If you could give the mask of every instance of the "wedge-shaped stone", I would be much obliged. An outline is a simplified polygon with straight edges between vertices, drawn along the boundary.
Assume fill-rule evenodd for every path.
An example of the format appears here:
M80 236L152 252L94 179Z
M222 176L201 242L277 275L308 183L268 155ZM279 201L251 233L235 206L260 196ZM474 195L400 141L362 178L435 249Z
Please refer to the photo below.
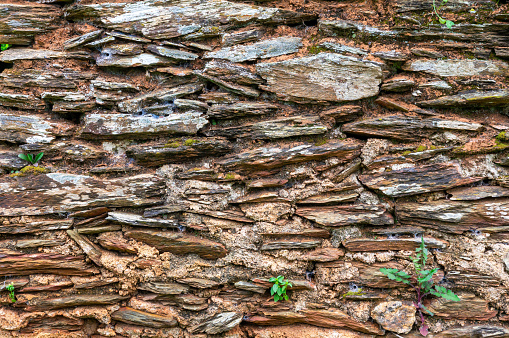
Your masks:
M134 5L127 3L107 3L87 5L74 5L66 10L66 18L72 20L90 20L99 26L127 33L135 33L140 34L150 39L167 39L195 33L211 29L222 30L239 24L246 25L253 23L262 23L270 25L298 23L316 18L315 15L301 13L275 8L268 8L227 1L208 1L194 0L160 1L149 0L138 2Z
M359 224L382 225L387 225L394 224L394 220L390 213L386 211L384 207L376 205L339 205L341 206L320 207L298 208L296 214L324 226L346 226Z
M138 289L155 293L165 295L176 295L188 293L190 288L186 285L175 283L153 282L148 282L142 283L138 286Z
M147 51L148 50L155 54L162 56L167 57L171 59L183 61L192 61L198 58L200 56L199 55L192 53L183 51L176 49L171 49L166 47L155 45L150 45L147 47Z
M275 139L299 136L314 135L323 134L327 132L327 127L320 122L320 118L315 115L309 115L305 116L297 116L281 118L267 121L252 123L239 126L230 127L226 127L219 125L215 126L204 132L208 136L221 136L229 138L260 139Z
M259 63L256 67L258 74L268 82L264 89L273 92L283 99L293 101L333 101L337 102L352 101L374 96L378 94L382 76L382 72L380 66L370 62L366 62L332 53L321 53L316 56L297 58L285 61L269 63Z
M213 105L208 109L207 116L211 118L218 119L235 119L241 117L255 115L264 115L276 112L279 108L279 106L273 104L261 102L245 102L240 102L228 105L229 104L225 104Z
M117 67L121 68L142 67L147 67L168 66L174 64L175 60L165 57L148 53L143 53L138 55L128 56L121 56L106 54L101 54L96 60L96 64L101 67Z
M396 170L369 175L360 175L359 180L369 188L388 196L397 197L413 195L442 190L472 183L483 179L478 177L464 177L461 175L459 165L452 163L446 163L444 164L435 164L405 168Z
M234 82L243 85L255 85L262 84L264 81L257 75L251 72L250 69L239 64L223 60L211 60L205 65L204 70L204 74L214 77L219 78L225 81Z
M29 60L46 60L66 58L88 60L92 59L89 53L82 51L70 52L51 50L38 49L24 48L11 48L2 52L0 58L0 62L11 63L16 61Z
M41 175L13 178L7 177L0 180L0 215L5 216L36 215L49 214L87 209L100 206L114 207L143 206L158 204L162 202L160 198L166 185L161 177L149 174L109 180L101 180L87 176L62 173L50 173Z
M316 248L321 244L321 240L311 239L303 239L296 238L292 239L281 239L264 243L261 248L262 251L267 250L277 250L298 249L305 249Z
M42 118L33 116L20 116L4 114L0 114L0 140L12 143L26 143L30 144L35 143L49 143L54 140L56 136L60 136L69 135L73 128L71 124L60 122L51 122Z
M425 107L449 107L456 106L481 107L506 106L509 102L509 90L494 90L492 91L471 91L449 96L443 96L433 100L423 101L416 103L419 105Z
M106 220L118 223L134 226L152 227L169 228L178 228L178 224L176 220L169 220L153 218L146 218L140 215L130 213L122 212L109 212Z
M40 221L32 222L24 224L4 224L0 225L0 233L5 234L13 234L34 233L50 231L55 230L65 230L70 228L73 224L73 219L65 219L63 220L52 220Z
M496 316L498 312L497 310L490 310L488 302L486 300L479 298L472 294L468 294L459 294L460 301L457 302L440 298L436 298L428 302L427 306L434 315L450 319L469 320L488 320Z
M57 28L55 20L60 14L60 9L56 6L26 2L21 4L11 3L6 3L2 4L2 10L0 13L0 34L2 37L2 43L21 45L29 45L36 34L41 34Z
M202 289L213 288L221 285L221 283L212 280L200 278L195 278L191 277L189 278L179 279L178 282L189 285L192 287Z
M41 253L37 253L35 254L0 254L0 275L6 276L15 275L49 274L66 275L90 275L99 272L84 262L84 256L69 256L57 254Z
M345 254L343 249L328 247L330 248L319 248L308 253L301 257L303 260L307 261L324 262L328 262L337 260Z
M273 312L269 311L262 311L262 316L254 316L246 318L244 321L258 325L289 325L302 323L321 327L334 328L346 328L365 333L377 335L383 335L385 331L376 324L371 322L360 322L338 309L316 310L304 309L298 312L282 311Z
M101 259L102 254L101 250L84 235L80 235L77 231L73 230L67 230L67 234L72 238L92 261L98 266L102 266Z
M422 72L433 75L443 77L461 77L484 76L509 76L509 65L506 63L501 61L481 60L457 59L435 60L425 60L422 59L418 60L409 61L403 65L403 69L407 71Z
M179 255L192 254L196 254L205 259L215 259L223 257L227 254L227 250L222 244L206 239L179 232L161 232L155 231L142 230L138 231L129 231L125 233L127 237L140 241L153 246L162 251Z
M73 71L68 69L60 71L52 71L32 69L23 69L22 71L10 69L6 69L0 74L1 84L7 87L19 88L30 87L52 88L71 89L76 88L78 81L93 79L97 75L90 73Z
M155 328L172 327L177 326L177 321L175 317L171 316L165 316L159 315L137 310L132 308L127 307L123 307L118 310L112 313L111 316L114 320L130 324L137 325L146 326Z
M28 306L24 309L27 311L31 311L52 310L71 307L80 306L103 305L108 305L117 303L130 297L128 296L123 296L111 294L112 295L98 294L82 294L80 295L74 295L66 297L56 298L51 298L43 299L38 297L34 298L27 302Z
M378 251L401 250L414 251L421 243L421 238L407 238L385 239L370 239L362 238L360 239L356 238L354 239L346 239L342 244L350 251L360 251L365 252ZM448 246L448 242L438 239L429 237L425 237L425 243L427 247L433 248L444 249Z
M362 143L355 140L346 140L342 141L330 141L324 145L318 146L311 144L303 144L288 148L278 148L274 147L270 148L258 148L223 159L218 163L225 168L236 168L248 171L271 169L281 167L285 165L316 160L322 160L331 157L337 157L342 162L350 161L359 155Z
M91 32L90 32L74 38L65 41L63 45L64 49L66 50L74 48L82 45L86 43L94 40L100 36L101 35L103 31L101 30L96 30Z
M142 109L150 105L173 101L174 99L198 92L202 90L202 85L193 84L189 84L176 87L163 89L140 95L128 100L123 101L118 104L119 110L126 113L137 113L142 112Z
M226 33L222 35L221 40L221 44L224 46L230 46L242 43L250 42L259 40L263 33L261 30L256 29L252 29L247 31L239 32Z
M249 45L242 45L231 47L227 47L214 52L205 53L204 58L209 59L225 59L234 62L252 61L258 59L264 59L282 55L296 53L302 45L302 39L297 37L278 37L278 38L262 41Z
M349 123L343 126L343 131L348 134L363 136L388 138L392 138L401 140L416 141L429 136L433 133L441 131L461 131L465 132L472 131L478 131L482 129L482 125L477 123L473 123L437 118L432 118L422 119L417 117L397 116L388 116L386 117L376 118Z
M194 333L199 332L204 332L208 334L217 334L228 331L234 328L239 325L243 318L243 314L234 312L224 312L216 315L212 318L208 320L203 323L191 328L190 331Z
M430 227L442 231L460 234L471 229L479 229L509 225L509 216L507 213L509 206L509 198L498 198L496 199L485 199L477 201L460 201L438 200L424 203L406 202L396 203L396 214L400 223Z
M259 91L250 87L233 83L228 82L216 77L205 74L203 71L194 71L193 73L199 77L204 80L212 83L222 88L235 94L240 95L251 97L258 97L261 93Z
M130 114L92 114L85 116L81 133L81 138L96 139L107 139L130 138L143 139L160 136L175 135L191 135L195 134L209 122L202 116L202 112L188 112L181 114L176 114L165 117L141 116L134 116Z
M224 139L218 138L198 138L181 141L170 141L165 144L145 146L139 145L132 146L127 149L128 156L135 158L140 164L148 166L156 166L168 163L173 163L186 161L195 159L199 157L214 156L220 156L229 153L233 149L229 142Z

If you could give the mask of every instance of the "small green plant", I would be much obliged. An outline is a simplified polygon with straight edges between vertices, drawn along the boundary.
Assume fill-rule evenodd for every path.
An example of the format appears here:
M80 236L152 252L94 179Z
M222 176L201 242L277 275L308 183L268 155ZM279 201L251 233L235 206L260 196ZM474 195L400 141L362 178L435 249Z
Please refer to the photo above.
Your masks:
M10 47L12 46L9 44L0 44L0 50L3 51L4 51Z
M342 296L343 299L348 296L354 296L352 295L359 296L367 294L362 290L364 289L360 288L356 291L351 291L347 292L344 294Z
M271 293L274 297L274 301L276 302L280 300L288 300L288 297L286 293L288 287L292 288L292 284L286 279L285 281L284 276L278 276L277 278L273 277L268 280L273 283L274 283L272 287L271 288Z
M45 153L41 152L36 155L30 154L19 154L18 157L32 164L32 165L36 165L37 162L40 161L44 154Z
M433 8L436 15L438 19L441 24L444 24L450 29L454 26L454 22L443 18L438 14L438 10L439 10L449 1L447 0L442 0L442 2L438 8L436 7L435 0L433 0Z
M425 337L428 333L428 325L425 324L424 311L433 317L433 313L423 305L423 299L430 294L435 296L454 301L460 301L459 297L451 291L440 285L434 285L433 276L439 270L436 268L429 270L425 270L425 268L429 252L426 248L424 241L424 237L422 237L420 246L416 250L416 256L411 258L413 262L414 270L414 276L410 276L406 272L391 268L383 268L379 270L386 275L389 279L409 285L417 292L417 298L414 303L421 321L421 325L419 332Z
M9 298L13 304L14 302L15 304L16 300L14 290L14 285L12 282L6 286L6 290L9 291Z

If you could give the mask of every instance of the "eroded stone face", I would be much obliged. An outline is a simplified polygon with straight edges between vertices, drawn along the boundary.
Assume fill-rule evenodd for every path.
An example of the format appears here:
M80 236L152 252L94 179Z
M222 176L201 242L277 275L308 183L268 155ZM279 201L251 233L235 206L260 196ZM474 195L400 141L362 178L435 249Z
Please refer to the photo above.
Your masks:
M409 302L394 301L390 302L384 302L377 305L371 312L372 317L385 329L390 331L407 334L411 331L416 318L415 315L416 310L414 305Z
M270 63L259 63L256 67L258 74L267 81L266 90L273 92L285 100L296 101L332 101L337 102L352 101L373 96L378 94L382 76L381 68L373 63L360 61L337 54L331 53L322 53L318 55L309 57L297 58L285 61Z

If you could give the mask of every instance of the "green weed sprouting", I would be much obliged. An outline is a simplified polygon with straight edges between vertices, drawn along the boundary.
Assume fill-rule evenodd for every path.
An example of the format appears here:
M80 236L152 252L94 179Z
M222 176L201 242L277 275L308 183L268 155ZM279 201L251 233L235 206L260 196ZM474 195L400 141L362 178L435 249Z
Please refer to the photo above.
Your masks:
M40 161L44 154L45 153L41 152L36 155L30 154L19 154L18 157L34 165L39 161Z
M9 44L0 44L0 50L3 51L4 51L10 47L12 46Z
M438 10L439 10L449 1L447 0L442 0L442 2L438 8L436 7L435 0L433 0L433 8L436 15L438 19L441 24L444 24L450 29L454 26L454 22L443 18L438 14Z
M6 290L9 291L9 298L13 304L14 302L15 304L16 300L14 290L15 288L13 283L12 282L6 286Z
M414 276L410 276L406 272L391 268L381 268L380 271L386 275L389 279L409 285L417 292L417 298L414 303L421 321L421 325L419 332L425 337L428 333L428 326L426 325L423 311L433 316L433 313L422 304L423 299L430 294L435 296L454 301L460 301L459 297L451 291L440 285L434 285L433 276L439 270L436 268L429 270L425 270L425 268L429 252L426 248L423 235L420 246L416 250L416 258L410 257L412 259L414 268Z
M271 293L274 297L274 301L276 302L280 300L288 300L288 297L286 293L288 287L292 288L292 284L289 281L284 279L284 276L279 276L275 278L273 277L268 280L273 283L274 283L272 287L271 288Z

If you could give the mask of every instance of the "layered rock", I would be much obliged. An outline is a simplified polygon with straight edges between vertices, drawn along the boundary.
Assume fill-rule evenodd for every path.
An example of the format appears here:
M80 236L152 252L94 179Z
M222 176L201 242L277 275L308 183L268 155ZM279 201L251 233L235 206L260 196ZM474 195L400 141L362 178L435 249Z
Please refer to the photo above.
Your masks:
M0 140L12 143L26 143L30 144L35 143L49 143L59 136L69 135L73 128L70 124L63 122L56 122L36 116L21 116L6 114L0 114Z
M0 16L0 20L2 28L0 31L3 43L21 45L29 45L36 34L42 34L57 28L56 19L59 15L59 11L57 7L49 5L43 4L28 3L18 4L13 3L11 4L4 4Z

